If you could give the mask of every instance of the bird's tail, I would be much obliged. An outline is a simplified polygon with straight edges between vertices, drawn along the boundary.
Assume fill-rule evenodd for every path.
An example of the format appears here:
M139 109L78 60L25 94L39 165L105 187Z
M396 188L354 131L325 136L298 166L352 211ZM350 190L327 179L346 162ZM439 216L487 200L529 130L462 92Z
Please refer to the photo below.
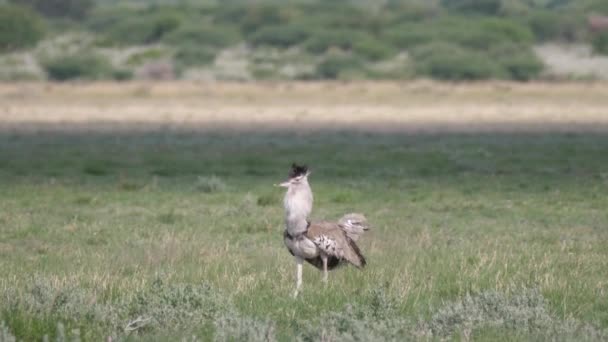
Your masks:
M362 234L366 231L370 229L369 225L366 218L363 214L357 213L350 213L343 216L338 222L340 227L352 241L357 241Z
M353 240L347 237L347 241L349 245L345 252L346 252L344 256L346 260L358 268L362 268L366 266L366 260L359 248Z

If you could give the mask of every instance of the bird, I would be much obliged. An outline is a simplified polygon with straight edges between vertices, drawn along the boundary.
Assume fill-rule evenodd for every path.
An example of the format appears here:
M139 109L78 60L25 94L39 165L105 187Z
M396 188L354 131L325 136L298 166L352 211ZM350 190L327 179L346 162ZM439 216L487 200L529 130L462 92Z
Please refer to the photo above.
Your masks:
M323 272L323 283L328 284L328 271L345 264L350 264L360 269L366 266L366 260L356 243L360 236L370 228L364 215L359 213L350 213L345 215L337 221L311 221L309 217L313 206L313 193L308 181L310 172L307 166L293 163L287 181L276 185L286 188L283 204L285 212L285 228L283 236L285 245L290 253L294 256L296 264L296 286L293 298L297 297L302 287L302 272L304 260Z

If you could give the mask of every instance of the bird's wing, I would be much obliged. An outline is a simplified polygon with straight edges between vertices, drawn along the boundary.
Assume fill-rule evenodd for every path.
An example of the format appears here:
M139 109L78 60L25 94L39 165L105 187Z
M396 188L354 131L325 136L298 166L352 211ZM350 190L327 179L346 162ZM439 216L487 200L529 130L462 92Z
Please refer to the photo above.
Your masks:
M348 237L345 231L344 232L337 223L323 221L325 222L315 222L311 223L307 231L306 236L324 253L329 256L339 258L337 259L345 260L357 267L361 267L365 266L366 262L358 247L352 239Z

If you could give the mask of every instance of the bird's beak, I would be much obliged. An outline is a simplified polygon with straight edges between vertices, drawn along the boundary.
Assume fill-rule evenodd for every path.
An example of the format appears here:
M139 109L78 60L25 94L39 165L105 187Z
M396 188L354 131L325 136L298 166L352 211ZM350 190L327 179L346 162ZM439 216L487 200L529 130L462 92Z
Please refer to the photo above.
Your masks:
M278 186L285 188L289 188L289 185L292 184L288 181L275 185Z
M275 187L285 187L285 188L289 187L290 183L289 181L285 181L285 182L277 184L274 184Z

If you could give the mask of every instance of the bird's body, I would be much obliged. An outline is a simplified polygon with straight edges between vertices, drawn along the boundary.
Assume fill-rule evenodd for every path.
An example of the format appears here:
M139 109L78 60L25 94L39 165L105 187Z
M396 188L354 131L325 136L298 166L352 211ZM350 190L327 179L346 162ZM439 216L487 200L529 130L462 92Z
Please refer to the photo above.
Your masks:
M353 240L349 237L340 224L335 222L322 221L320 222L314 222L309 224L306 232L298 235L292 235L286 230L284 233L284 243L292 255L303 259L319 269L323 270L322 258L327 256L328 260L327 268L330 270L347 262L357 267L365 267L366 260Z
M295 296L297 296L302 283L302 264L304 260L324 272L323 281L327 282L327 272L343 264L349 263L359 268L365 267L366 261L355 242L368 228L365 217L361 214L346 214L337 222L324 221L312 222L308 218L312 210L313 196L307 177L309 173L306 167L298 166L294 164L288 180L280 185L287 188L283 203L285 211L285 220L284 243L291 254L295 257L297 265L297 279Z

